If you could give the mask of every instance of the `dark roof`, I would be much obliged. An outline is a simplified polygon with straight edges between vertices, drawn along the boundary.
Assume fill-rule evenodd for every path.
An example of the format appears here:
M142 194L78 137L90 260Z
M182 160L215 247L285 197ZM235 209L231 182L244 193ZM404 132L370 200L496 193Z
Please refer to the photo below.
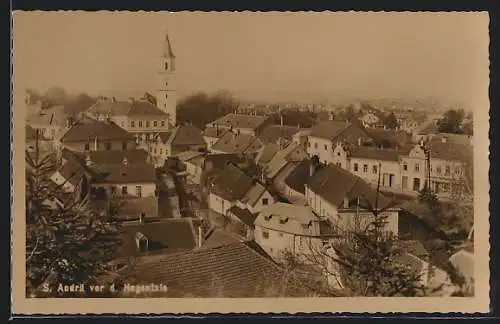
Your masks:
M257 158L257 162L261 164L266 164L270 162L275 155L279 150L279 146L276 144L268 144L261 148L258 153Z
M228 212L233 214L235 216L244 224L250 227L253 227L254 222L256 218L256 215L253 215L247 208L243 209L235 205L235 206L232 207L228 209Z
M467 163L473 163L473 149L472 145L451 143L434 142L430 144L431 154L431 158L436 158L451 161L457 161Z
M97 165L92 168L102 175L103 178L95 182L116 183L147 183L156 182L156 171L153 165L146 163L137 163L133 164L105 164Z
M241 239L237 238L236 236L218 228L212 228L205 236L202 246L204 248L210 248L227 245L231 244L240 243Z
M316 124L311 128L311 132L310 136L331 140L336 138L344 131L352 125L344 122L332 121L323 121L325 122L320 122Z
M236 134L232 132L226 132L222 137L218 139L216 143L212 146L212 150L221 152L230 153L257 152L262 146L262 144L257 138L247 134L239 133L241 134Z
M234 201L243 198L248 191L253 187L254 183L253 179L246 174L239 168L231 164L230 164L225 167L224 172L219 173L213 181L209 190L218 196L222 197L230 201Z
M114 123L110 122L90 121L86 123L73 125L64 135L61 139L61 142L82 141L89 141L93 140L97 137L98 141L109 140L122 140L135 141L135 137Z
M267 257L257 252L247 243L238 243L209 248L204 248L188 252L138 258L132 271L138 281L160 283L168 286L168 297L239 297L294 296L305 296L306 292L296 283L290 283L283 285L286 281L283 270Z
M390 161L399 161L399 151L395 149L381 149L374 147L351 145L348 150L351 157L360 158L372 159Z
M154 196L149 196L138 198L133 196L131 197L122 198L119 202L120 204L120 211L115 217L118 219L122 219L137 220L142 212L147 217L158 217L158 199ZM91 200L91 204L93 211L103 216L107 215L108 210L109 206L107 200Z
M375 205L376 197L376 189L371 187L370 185L361 178L333 164L330 164L318 170L309 181L308 186L311 190L324 199L336 206L342 206L343 198L348 198L350 200L356 198L364 198L373 206ZM386 197L381 194L379 195L378 204L379 208L386 206L391 202Z
M309 159L303 161L299 163L295 169L291 171L291 173L286 177L284 181L287 186L294 190L303 194L305 194L305 184L309 182L310 168L311 161Z
M97 165L104 164L122 164L124 158L126 158L128 163L132 164L139 163L147 163L148 152L142 149L135 149L124 151L120 150L100 151L90 151L86 153L90 158L92 162Z
M141 116L145 115L163 117L167 116L167 114L149 102L145 100L123 101L103 100L99 100L87 110L88 113L109 114L114 115L137 116Z
M268 120L268 116L255 116L243 114L235 114L231 113L224 116L206 125L208 127L212 126L213 127L216 123L220 126L226 127L228 128L232 126L234 128L246 128L250 129L255 130L264 124Z
M184 126L179 126L174 129L171 135L168 140L173 146L190 145L207 145L203 138L201 130L192 125L182 125Z
M263 143L268 144L277 143L277 142L281 136L289 140L293 137L292 136L302 129L294 126L285 125L282 127L279 125L267 125L262 131L258 137Z
M190 250L196 247L195 232L192 223L186 219L171 219L158 222L153 222L142 224L137 223L131 224L123 224L121 236L123 242L119 254L122 257L138 256L139 254L135 238L138 231L147 237L150 252L172 253L181 251Z
M230 130L224 128L210 127L206 127L202 134L203 136L210 137L220 138L221 137L227 132Z

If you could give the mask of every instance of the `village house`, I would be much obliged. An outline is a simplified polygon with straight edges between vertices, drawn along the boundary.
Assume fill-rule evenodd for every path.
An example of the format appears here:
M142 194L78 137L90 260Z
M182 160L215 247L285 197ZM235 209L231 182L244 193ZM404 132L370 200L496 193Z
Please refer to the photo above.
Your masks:
M310 135L311 131L310 129L306 129L304 130L300 130L293 135L292 137L292 141L300 146L304 149L306 150L307 148L308 136Z
M401 178L399 153L397 149L382 149L375 147L370 147L358 145L344 145L338 143L334 150L334 162L337 166L347 170L357 176L374 185L378 185L379 173L381 174L381 180L380 184L382 187L399 191L401 190L400 178Z
M366 133L362 127L354 123L348 123L328 120L330 121L321 122L315 125L311 128L311 132L308 137L307 148L307 152L310 157L316 155L320 158L320 162L328 164L333 162L334 156L333 152L338 142L356 143L360 140L363 144L368 141L372 141L372 138Z
M155 165L162 166L167 158L186 151L190 151L205 152L207 146L202 136L201 131L192 125L181 125L183 126L178 126L168 131L162 132L154 135L153 140L142 141L138 146L149 152L149 154L154 162Z
M264 145L257 137L244 133L240 133L240 130L236 130L234 131L227 132L220 137L218 141L213 144L211 148L211 152L214 153L255 153Z
M72 117L66 113L63 106L53 106L49 108L41 109L41 103L38 103L36 108L27 111L26 124L32 128L39 131L43 137L49 140L57 140L70 128L73 121Z
M406 154L401 154L402 166L402 176L401 183L403 191L410 191L417 192L423 189L430 175L430 188L440 197L445 197L449 198L455 196L466 197L472 195L472 146L450 143L443 141L430 143L427 147L423 147L417 144Z
M381 194L377 195L376 189L361 178L333 164L329 164L316 170L311 170L312 175L305 187L305 196L307 203L320 218L329 221L330 224L341 230L356 230L356 228L362 228L373 221L373 214L363 207L369 204L374 207L377 199L378 209L390 207L391 201ZM389 208L380 215L386 217L386 230L390 231L397 235L398 231L398 224L399 208Z
M79 152L95 151L104 150L110 151L115 150L123 150L121 151L131 150L136 148L136 140L132 135L114 123L109 121L86 121L86 122L74 124L61 138L59 142L63 147Z
M254 222L255 230L254 234L255 240L268 254L278 261L282 261L286 254L289 253L299 258L309 255L319 253L324 244L328 241L329 237L323 237L321 234L321 219L314 214L309 206L302 206L279 202L277 202L262 210L258 215Z
M90 182L95 174L81 163L77 157L71 157L67 156L66 158L62 159L60 165L50 178L64 193L72 193L81 200L88 196L90 193Z
M261 116L242 114L230 113L212 122L207 124L206 127L218 128L220 130L224 129L231 130L235 132L239 130L240 134L245 134L253 136L258 136L262 131L265 127L271 123L270 119L266 116Z
M248 175L236 166L232 164L228 164L224 170L219 172L208 181L208 202L209 208L219 214L226 215L228 210L235 205L243 209L247 208L252 213L256 213L274 202L274 197L267 190L263 184Z
M25 125L25 149L29 152L35 152L37 145L40 152L51 152L55 150L56 146L55 142L51 139L44 136L42 131L36 130L29 125Z

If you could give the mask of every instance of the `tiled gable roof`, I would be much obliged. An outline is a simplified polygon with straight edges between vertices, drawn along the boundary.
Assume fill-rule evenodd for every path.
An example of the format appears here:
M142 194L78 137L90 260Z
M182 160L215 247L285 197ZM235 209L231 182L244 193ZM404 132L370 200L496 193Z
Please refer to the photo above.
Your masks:
M234 128L246 128L250 129L255 130L264 124L269 118L265 116L255 116L243 114L237 114L231 113L218 119L206 125L208 127L212 127L216 124L228 128L232 126Z
M248 205L253 206L257 203L258 199L263 195L266 190L266 188L261 184L257 182L250 189L245 195L244 200Z
M323 121L325 122L320 122L314 125L311 129L310 136L325 139L332 140L338 137L344 131L352 125L344 122L332 121Z
M247 208L243 209L235 205L228 209L228 212L231 213L238 218L241 222L250 227L253 227L254 222L256 217L256 215L252 214Z
M310 170L310 166L311 160L304 160L285 178L284 182L287 186L296 191L300 193L305 194L305 184L307 184L309 180Z
M430 144L431 158L442 159L442 160L463 162L464 163L473 163L473 149L472 145L451 143L434 142Z
M60 142L85 141L94 140L96 137L99 141L108 140L120 140L135 141L135 137L114 123L110 122L90 121L86 123L73 125L63 136Z
M282 294L293 296L305 295L306 293L297 283L284 285L285 281L284 271L267 257L257 252L247 243L240 243L208 248L204 248L188 252L157 256L146 257L138 259L132 271L135 277L144 282L162 283L168 286L168 297L265 297L271 295L278 296Z
M231 132L227 132L212 146L212 150L221 152L230 153L241 153L249 151L254 152L258 151L262 146L262 145L258 139L250 135L246 134L235 134Z
M275 155L279 150L279 146L275 144L270 144L263 146L259 151L256 158L257 163L262 164L266 164L270 162Z
M190 125L182 125L184 126L179 126L174 129L167 142L174 146L191 145L207 145L203 138L201 130L200 130L194 126Z
M252 188L254 184L254 180L237 167L233 165L229 164L214 180L210 188L211 192L215 194L228 200L233 201L243 198L248 191Z
M263 130L258 137L263 143L268 144L276 143L282 136L286 139L291 140L292 136L302 129L294 126L284 125L283 127L279 125L267 125Z
M241 242L241 240L235 236L221 229L217 228L212 228L205 236L203 241L202 248L210 248L228 245L233 244L237 244Z
M381 149L374 147L361 146L353 145L348 148L349 155L354 158L371 159L396 162L399 161L399 151L395 149Z
M313 236L308 226L309 222L318 222L318 230L319 228L319 218L315 216L310 207L306 206L277 202L264 209L255 220L255 225L264 227L269 229L298 235Z
M141 223L124 224L121 229L122 232L120 236L123 241L119 254L122 257L138 256L142 254L138 250L135 239L137 232L142 233L148 240L148 253L172 253L194 249L196 246L195 232L192 224L189 220L183 219L171 219L159 221Z
M333 164L330 164L318 170L309 181L308 186L314 193L336 206L342 206L344 198L352 199L364 197L372 206L375 206L376 196L376 189L372 187L362 179L347 171ZM388 205L390 201L380 193L378 200L378 207L381 208Z
M74 186L75 186L79 183L83 176L87 174L84 167L83 167L81 163L74 159L71 159L66 161L66 163L59 168L58 171L65 180Z
M89 113L94 113L106 115L107 114L122 116L152 116L165 117L168 115L160 109L153 105L149 102L145 100L123 101L103 100L99 100L86 111Z
M137 163L133 164L105 164L97 165L93 167L103 178L96 181L96 182L115 183L156 183L156 171L153 165L146 163Z

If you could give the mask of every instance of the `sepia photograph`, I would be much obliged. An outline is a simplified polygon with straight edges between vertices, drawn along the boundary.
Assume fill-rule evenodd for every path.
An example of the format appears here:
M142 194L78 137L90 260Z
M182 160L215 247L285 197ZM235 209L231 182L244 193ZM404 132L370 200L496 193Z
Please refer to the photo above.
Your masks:
M489 54L488 13L480 12L158 12L13 11L12 16L12 197L12 282L13 312L21 314L299 312L487 312L489 308Z

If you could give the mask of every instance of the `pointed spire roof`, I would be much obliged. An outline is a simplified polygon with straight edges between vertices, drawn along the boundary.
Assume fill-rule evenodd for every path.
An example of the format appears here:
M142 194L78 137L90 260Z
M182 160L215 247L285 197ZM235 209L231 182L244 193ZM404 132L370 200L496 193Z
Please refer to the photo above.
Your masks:
M172 47L169 39L168 32L169 31L165 30L165 41L163 55L164 57L175 58L175 56L172 50Z

